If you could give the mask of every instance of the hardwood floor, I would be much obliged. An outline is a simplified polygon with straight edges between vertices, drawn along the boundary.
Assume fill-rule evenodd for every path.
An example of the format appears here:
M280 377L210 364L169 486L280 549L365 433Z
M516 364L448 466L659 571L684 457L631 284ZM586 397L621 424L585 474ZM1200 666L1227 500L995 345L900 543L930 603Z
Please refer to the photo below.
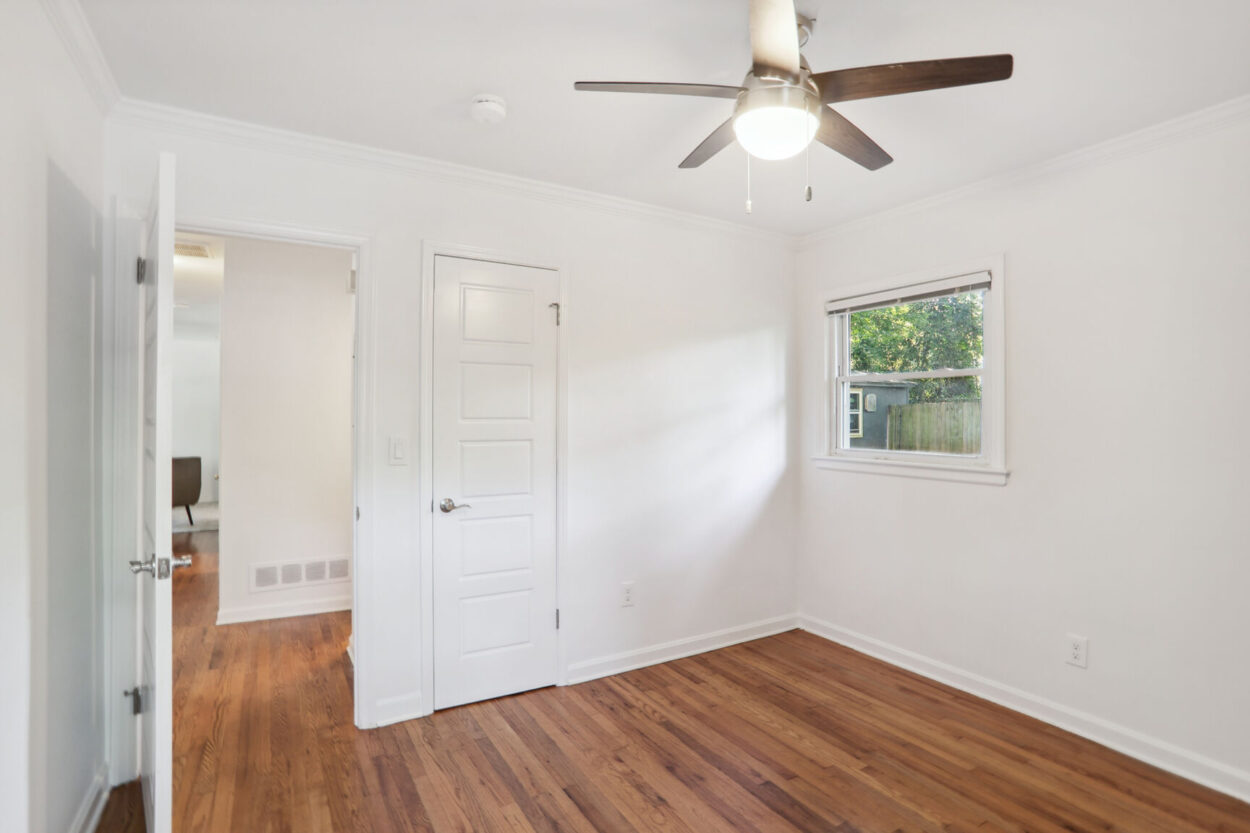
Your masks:
M97 831L107 831L107 833L145 833L145 826L142 795L140 782L136 780L118 786L111 791L97 826Z
M213 624L216 594L215 533L180 538L180 549L198 553L195 567L175 573L175 832L487 831L663 831L674 833L722 831L859 833L1005 831L1040 833L1119 831L1123 833L1250 833L1250 807L1057 729L798 631L571 687L547 689L438 713L430 718L361 733L351 725L351 664L344 652L350 621L346 613L219 627Z

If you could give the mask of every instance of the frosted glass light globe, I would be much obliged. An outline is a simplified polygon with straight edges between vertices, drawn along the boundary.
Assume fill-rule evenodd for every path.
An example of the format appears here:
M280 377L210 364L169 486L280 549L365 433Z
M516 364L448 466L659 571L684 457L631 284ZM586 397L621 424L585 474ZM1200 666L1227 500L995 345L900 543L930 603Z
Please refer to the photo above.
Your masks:
M765 106L742 110L734 119L733 128L737 140L748 153L758 158L766 160L780 160L793 157L809 145L819 127L819 118L807 109L793 106Z

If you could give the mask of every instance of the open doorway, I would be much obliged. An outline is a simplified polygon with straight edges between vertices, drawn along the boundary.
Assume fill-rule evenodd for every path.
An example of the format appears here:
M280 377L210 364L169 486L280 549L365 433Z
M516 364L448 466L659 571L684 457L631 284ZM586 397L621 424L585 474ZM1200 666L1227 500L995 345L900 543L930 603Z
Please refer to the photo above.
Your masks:
M220 398L221 392L220 364L221 356L220 324L224 271L225 239L200 235L178 234L175 252L175 297L172 354L172 507L171 530L176 534L217 531L219 527Z
M303 713L316 698L316 711L334 723L353 723L351 660L353 553L353 417L355 318L355 252L351 249L286 241L179 232L175 257L172 356L172 542L174 555L191 555L192 565L172 574L174 824L233 812L215 805L214 792L195 788L248 770L247 760L269 759L268 732L279 715Z

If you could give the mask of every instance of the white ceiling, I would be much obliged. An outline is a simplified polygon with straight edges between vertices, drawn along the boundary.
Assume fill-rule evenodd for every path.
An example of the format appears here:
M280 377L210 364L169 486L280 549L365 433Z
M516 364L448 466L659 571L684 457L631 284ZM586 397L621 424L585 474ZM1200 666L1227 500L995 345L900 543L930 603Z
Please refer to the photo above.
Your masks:
M811 158L815 202L802 202L804 159L754 164L754 214L743 215L745 155L735 146L695 171L678 171L677 163L730 112L732 101L573 92L574 80L639 80L738 83L749 64L746 0L455 0L80 0L125 96L480 167L790 232L811 231L1088 145L1250 92L1250 3L1245 0L873 0L799 0L799 10L817 17L815 34L804 52L815 71L877 63L1005 52L1016 55L1014 79L997 84L846 103L838 107L895 157L896 162L872 174L818 145ZM506 97L510 115L502 125L482 126L468 118L468 101L482 91Z

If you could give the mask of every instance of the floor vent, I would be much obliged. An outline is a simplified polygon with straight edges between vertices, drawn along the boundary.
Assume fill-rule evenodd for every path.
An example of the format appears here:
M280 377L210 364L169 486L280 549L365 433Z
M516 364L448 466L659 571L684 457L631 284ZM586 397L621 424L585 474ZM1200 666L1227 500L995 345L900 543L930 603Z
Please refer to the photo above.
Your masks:
M298 563L290 563L281 565L281 584L286 585L297 584L303 582L303 572L302 565Z
M344 582L350 580L350 557L303 560L253 565L251 572L250 591L256 592L292 588L297 586Z
M262 565L256 567L253 572L253 589L260 590L271 588L278 584L278 569L276 565Z
M175 254L180 256L207 259L212 259L212 252L209 246L201 243L178 241L175 244Z

